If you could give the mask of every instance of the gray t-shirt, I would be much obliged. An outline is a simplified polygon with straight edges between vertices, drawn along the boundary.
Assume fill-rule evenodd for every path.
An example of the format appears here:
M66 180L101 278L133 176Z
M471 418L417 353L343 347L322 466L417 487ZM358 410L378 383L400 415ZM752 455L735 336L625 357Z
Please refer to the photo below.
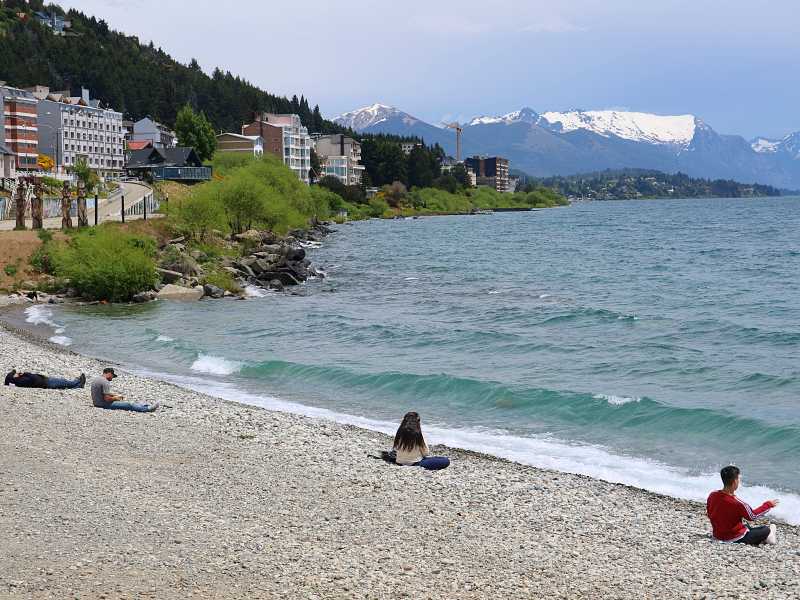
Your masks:
M111 388L111 383L105 377L99 376L94 378L91 384L91 396L94 406L105 406L110 403L105 401L104 396L112 393Z

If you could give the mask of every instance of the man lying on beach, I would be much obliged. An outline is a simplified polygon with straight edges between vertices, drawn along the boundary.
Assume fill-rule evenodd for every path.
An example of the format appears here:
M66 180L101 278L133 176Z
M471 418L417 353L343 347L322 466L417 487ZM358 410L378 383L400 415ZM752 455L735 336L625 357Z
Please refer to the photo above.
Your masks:
M778 504L779 500L768 500L754 510L734 494L740 485L740 469L732 465L723 468L720 473L724 487L710 494L707 501L707 515L711 522L714 538L727 542L738 542L753 545L759 545L763 543L776 544L776 529L774 523L767 526L753 527L744 526L743 520L754 521L757 517L765 514Z
M94 406L105 409L118 410L124 410L138 412L154 412L159 406L158 402L143 404L139 403L125 402L123 396L113 393L111 389L111 381L117 377L113 368L104 368L101 376L96 377L91 384L91 395Z
M4 386L12 385L23 388L56 389L71 389L84 387L86 381L86 377L83 373L78 377L74 379L68 379L56 377L49 377L44 375L27 372L18 372L14 369L5 376Z

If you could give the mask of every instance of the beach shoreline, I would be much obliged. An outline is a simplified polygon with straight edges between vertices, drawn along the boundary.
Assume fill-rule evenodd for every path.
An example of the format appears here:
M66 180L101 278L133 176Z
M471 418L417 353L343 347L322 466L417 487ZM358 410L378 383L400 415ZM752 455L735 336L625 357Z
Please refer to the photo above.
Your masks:
M6 509L0 521L0 553L8 558L0 576L0 597L59 598L71 594L86 598L184 598L193 593L202 597L235 598L287 597L358 598L613 597L617 598L738 596L788 598L800 594L800 527L780 523L777 547L755 548L712 542L702 505L588 477L531 467L481 453L437 446L434 452L451 456L452 467L439 473L391 466L371 458L392 443L387 435L349 425L222 400L156 380L123 373L116 385L129 400L160 398L166 407L150 416L93 409L86 390L61 391L2 388L5 407L0 464L0 497ZM0 363L58 375L95 374L106 364L4 325L0 329Z

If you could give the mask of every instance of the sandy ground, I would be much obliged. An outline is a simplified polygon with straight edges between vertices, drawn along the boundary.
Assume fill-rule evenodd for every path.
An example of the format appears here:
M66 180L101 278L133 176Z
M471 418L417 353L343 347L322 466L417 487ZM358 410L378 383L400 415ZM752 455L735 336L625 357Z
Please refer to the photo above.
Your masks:
M757 548L712 542L702 506L584 477L542 470L454 449L433 448L452 457L452 467L442 472L391 466L367 456L390 445L387 436L338 424L226 402L163 383L123 373L114 386L131 399L161 399L165 407L152 415L93 409L87 390L59 391L0 388L0 598L653 598L800 598L800 535L797 527L779 524L779 545ZM0 329L0 372L15 366L54 375L96 374L104 364Z

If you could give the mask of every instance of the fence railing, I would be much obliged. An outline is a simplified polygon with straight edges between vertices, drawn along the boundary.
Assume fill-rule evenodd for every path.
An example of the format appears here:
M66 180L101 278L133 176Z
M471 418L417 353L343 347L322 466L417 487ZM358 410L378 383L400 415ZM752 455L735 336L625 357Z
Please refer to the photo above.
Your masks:
M157 211L160 207L160 202L152 190L130 206L125 208L124 212L126 216L150 215Z

